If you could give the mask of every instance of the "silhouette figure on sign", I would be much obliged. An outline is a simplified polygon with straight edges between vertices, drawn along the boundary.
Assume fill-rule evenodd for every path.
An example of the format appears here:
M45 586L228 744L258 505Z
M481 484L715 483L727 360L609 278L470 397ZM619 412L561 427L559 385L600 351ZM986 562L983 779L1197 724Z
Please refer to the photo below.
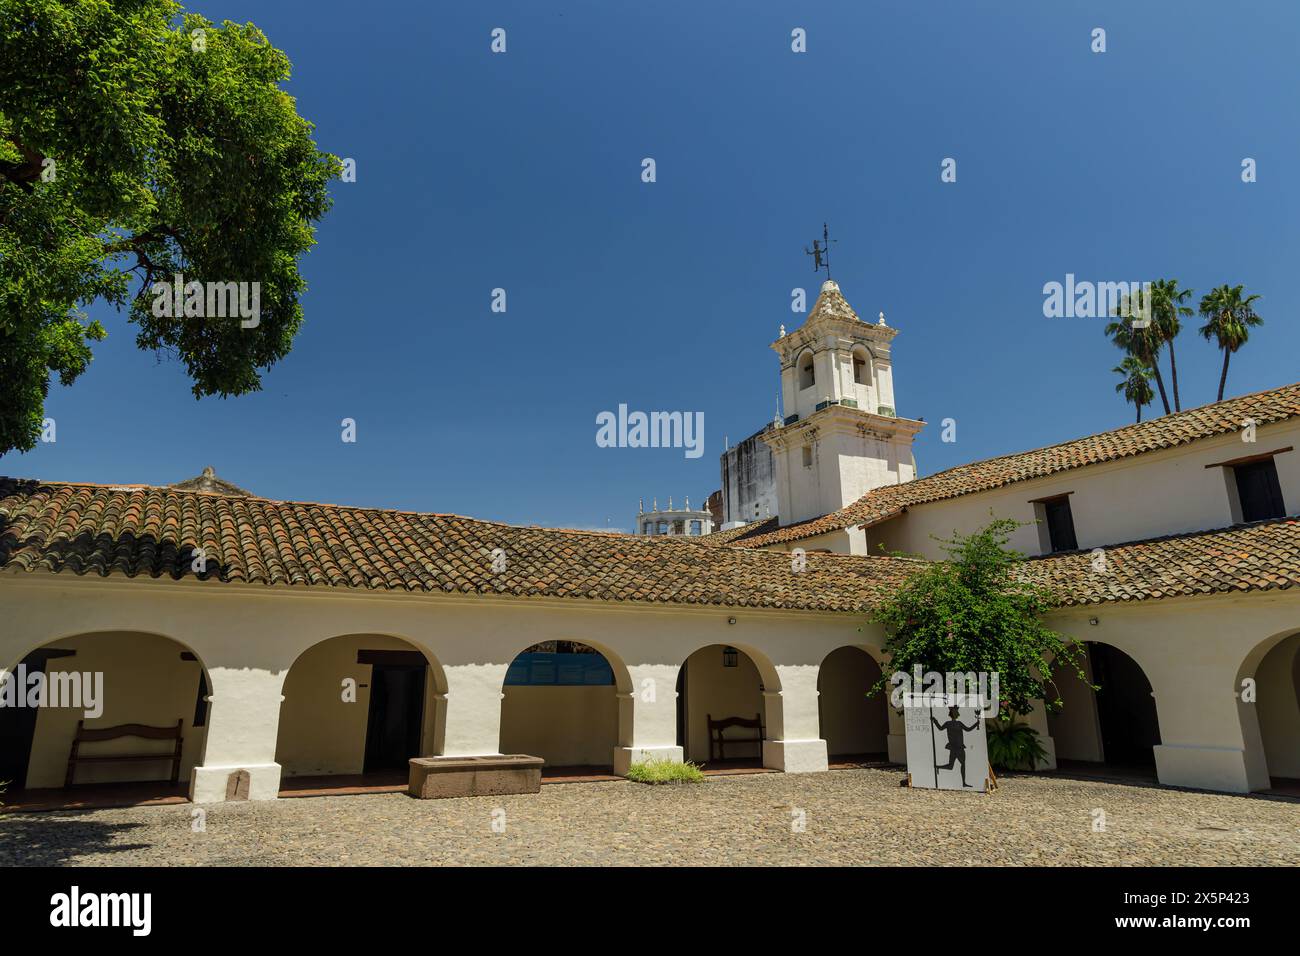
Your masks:
M979 725L977 716L975 723L968 727L964 726L959 719L959 710L955 705L948 710L949 720L941 725L932 715L931 720L935 728L947 733L948 741L945 746L949 753L949 762L945 765L941 766L936 763L936 770L952 770L955 763L960 763L960 771L963 787L970 789L971 785L966 780L966 746L964 742L964 733L975 731Z

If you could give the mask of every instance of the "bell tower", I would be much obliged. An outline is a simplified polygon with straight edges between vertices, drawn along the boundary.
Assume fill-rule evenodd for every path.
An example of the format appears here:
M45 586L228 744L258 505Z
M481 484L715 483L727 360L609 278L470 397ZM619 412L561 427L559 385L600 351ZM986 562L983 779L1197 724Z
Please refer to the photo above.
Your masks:
M916 474L911 442L925 423L896 416L892 375L891 344L898 331L885 324L883 312L876 323L863 322L842 295L837 283L827 278L804 325L793 332L781 335L771 346L780 358L782 403L785 414L779 425L761 437L773 450L780 522L784 526L839 510L876 487L912 480Z

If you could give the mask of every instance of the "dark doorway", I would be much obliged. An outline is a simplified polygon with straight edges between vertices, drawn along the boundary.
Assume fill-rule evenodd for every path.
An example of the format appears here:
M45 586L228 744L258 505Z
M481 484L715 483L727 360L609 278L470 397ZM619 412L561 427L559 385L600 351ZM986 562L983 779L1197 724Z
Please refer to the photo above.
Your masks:
M1096 699L1102 740L1103 756L1106 763L1121 766L1155 766L1153 747L1160 744L1157 711L1150 684L1138 664L1130 656L1106 644L1088 643L1089 652L1094 683L1100 687Z
M372 667L364 771L405 770L411 757L419 756L424 707L425 665L374 663Z
M25 786L39 709L35 707L16 706L12 707L0 707L0 783L8 782L11 789L18 790ZM14 682L15 695L25 695L27 691L26 681L32 674L44 672L48 659L74 655L75 650L41 649L28 654L9 676L9 680ZM21 675L25 683L17 683Z

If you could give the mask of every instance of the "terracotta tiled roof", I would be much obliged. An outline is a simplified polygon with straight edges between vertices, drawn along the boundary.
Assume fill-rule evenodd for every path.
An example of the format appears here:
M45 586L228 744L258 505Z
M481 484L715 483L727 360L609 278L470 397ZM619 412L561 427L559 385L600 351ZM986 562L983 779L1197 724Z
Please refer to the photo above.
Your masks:
M742 537L748 537L771 532L777 530L780 526L777 517L772 517L761 521L753 522L731 529L715 532L695 538L699 543L710 545L719 545L728 544Z
M920 564L907 559L809 555L806 571L793 573L788 555L738 549L703 548L686 536L650 537L512 526L462 517L267 500L262 498L157 487L48 483L0 478L0 569L10 572L44 571L87 575L186 579L280 586L313 585L410 592L440 592L860 612L895 587ZM192 570L197 548L204 549L208 569L200 575ZM505 551L506 571L493 573L493 550Z
M907 507L989 490L1022 481L1180 445L1239 430L1247 417L1261 426L1300 415L1300 384L1293 384L1211 404L1040 449L974 462L901 484L876 488L840 511L776 529L761 525L746 526L722 540L716 533L700 540L710 544L732 544L752 548L784 543L855 526L870 525L899 514Z
M921 562L898 558L808 554L806 571L794 574L786 554L734 548L706 548L687 536L637 536L513 526L455 516L333 506L150 487L46 483L0 478L0 570L11 573L47 572L239 582L272 586L315 585L391 591L434 592L858 612L867 611L919 569ZM1069 605L1288 588L1300 584L1300 519L1285 519L1107 547L1105 571L1095 571L1092 551L1026 560L1023 575L1051 589L1058 604ZM191 565L200 546L207 552L208 571L196 575ZM506 571L492 573L492 551L505 549Z
M1029 559L1022 566L1025 578L1050 588L1060 605L1081 605L1209 594L1284 589L1300 585L1300 519L1288 518L1212 531L1169 536L1103 548L1104 563L1097 562L1101 570L1094 570L1094 552L1086 551Z

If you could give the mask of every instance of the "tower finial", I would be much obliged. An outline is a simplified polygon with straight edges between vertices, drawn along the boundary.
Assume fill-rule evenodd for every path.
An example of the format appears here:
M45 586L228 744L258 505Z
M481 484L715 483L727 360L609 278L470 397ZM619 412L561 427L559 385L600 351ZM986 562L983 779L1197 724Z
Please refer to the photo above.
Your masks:
M812 256L814 261L814 271L818 272L825 268L828 282L832 278L830 269L829 252L830 242L839 240L829 240L828 227L824 222L823 227L823 236L822 241L814 240L812 250L805 248L805 254Z

